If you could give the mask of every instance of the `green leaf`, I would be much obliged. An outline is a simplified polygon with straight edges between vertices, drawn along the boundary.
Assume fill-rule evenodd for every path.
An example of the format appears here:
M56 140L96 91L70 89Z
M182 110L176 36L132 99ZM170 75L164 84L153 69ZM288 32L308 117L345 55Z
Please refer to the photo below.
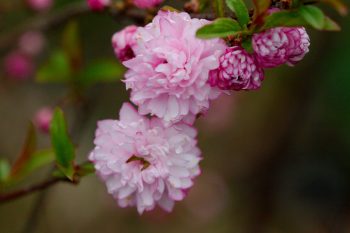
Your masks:
M276 12L270 15L265 18L265 23L263 27L264 30L271 28L283 26L288 27L304 26L308 23L300 16L299 12L294 10L295 11L282 11Z
M122 77L125 71L125 69L123 65L116 61L111 59L112 60L105 60L97 61L87 66L82 72L79 77L79 80L81 84L88 85L92 85L97 83L108 82L112 82L119 81Z
M62 37L62 43L63 49L67 56L72 69L76 71L81 69L83 57L82 55L81 40L80 40L78 23L76 21L72 21L68 23L64 29Z
M22 178L43 167L55 161L55 154L53 150L51 149L45 149L47 150L43 150L37 151L35 152L30 159L23 167L19 174L20 177L16 177L18 178Z
M310 25L316 29L321 30L324 28L325 20L325 16L323 12L317 7L313 6L302 6L299 8L299 12L302 18Z
M249 13L249 12L243 0L226 0L226 3L229 8L235 13L238 19L238 21L242 27L248 24L250 20Z
M343 1L339 0L321 0L321 1L330 5L334 7L333 8L337 10L340 15L345 16L348 14L348 8Z
M37 73L36 76L36 81L40 83L64 83L69 81L71 77L71 71L68 57L67 56L62 50L57 50L52 53L48 61L39 68Z
M27 133L26 139L21 152L19 156L12 167L11 172L11 177L14 177L19 175L23 168L26 164L31 158L36 149L36 136L35 129L33 125L34 124L30 124L28 128Z
M67 131L67 127L64 115L61 109L56 108L51 124L50 128L51 138L52 145L56 156L56 162L60 170L64 173L66 177L72 180L75 172L74 165L75 153L75 149L73 143L72 143Z
M211 24L207 25L203 27L198 30L196 35L200 38L207 39L221 37L225 37L239 33L240 33L241 28L238 22L232 19L226 18L220 18L216 20Z
M225 15L225 9L224 0L213 0L213 6L215 10L217 16L220 17L224 17Z
M341 27L334 21L328 17L326 16L323 30L330 31L340 31L341 29Z
M163 6L160 10L165 11L176 12L178 13L181 12L177 9L171 6L167 5Z
M0 159L0 183L6 182L8 180L10 173L11 168L9 163L8 161L4 159Z
M77 172L80 177L83 177L94 173L95 171L94 165L92 163L88 162L87 162L85 163L84 163L80 165L79 166L78 172Z

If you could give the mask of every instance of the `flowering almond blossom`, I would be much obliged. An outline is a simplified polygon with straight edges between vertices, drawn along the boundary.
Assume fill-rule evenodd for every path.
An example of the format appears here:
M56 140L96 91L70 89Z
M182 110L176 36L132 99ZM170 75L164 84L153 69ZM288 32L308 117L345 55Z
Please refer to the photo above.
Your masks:
M196 129L186 124L179 123L167 128L157 117L150 119L140 115L130 104L125 103L121 109L119 120L107 120L99 122L95 140L95 148L90 154L89 159L93 162L98 175L106 184L108 191L118 202L121 207L133 206L137 206L137 210L141 215L144 211L152 210L157 205L167 211L171 211L175 201L181 201L185 196L187 191L193 184L193 179L201 173L198 164L201 159L196 139L197 133Z
M302 60L309 51L310 39L304 27L289 28L283 27L277 27L264 32L255 34L253 37L253 47L257 58L261 66L268 68L272 68L286 63L291 66Z
M197 39L195 35L197 30L204 25L208 24L209 21L201 19L191 19L187 13L181 13L160 11L150 24L139 28L136 33L137 46L134 50L136 57L123 63L129 69L125 76L125 81L127 89L131 89L131 99L139 108L139 112L144 115L149 114L154 115L160 118L168 124L170 124L185 120L192 124L196 115L206 111L209 107L209 101L218 97L220 93L219 89L208 84L209 72L219 67L219 56L224 53L226 46L223 40L219 39L205 40Z
M96 11L103 11L105 8L106 7L111 4L111 0L87 0L87 3L91 10Z
M217 86L223 90L251 90L258 89L261 85L262 81L264 78L264 72L256 61L255 57L247 52L242 48L238 46L234 46L227 49L225 53L220 58L220 66L217 70L211 71L209 83L213 86Z

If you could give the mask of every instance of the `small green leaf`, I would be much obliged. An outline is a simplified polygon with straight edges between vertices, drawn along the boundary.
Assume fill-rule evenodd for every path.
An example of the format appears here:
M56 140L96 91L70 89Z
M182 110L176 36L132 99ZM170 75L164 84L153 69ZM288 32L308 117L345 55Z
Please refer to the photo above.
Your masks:
M36 75L36 81L42 83L62 83L67 82L70 80L71 76L71 71L68 57L67 56L63 51L59 50L57 50L52 53L48 61L38 69L38 71Z
M86 85L92 85L97 83L114 82L120 80L125 71L125 68L118 62L114 60L100 60L102 61L97 61L87 66L82 72L79 77L79 80L81 84Z
M79 166L78 172L77 172L80 177L83 177L94 173L95 171L94 165L92 163L88 162L87 162L85 163L84 163L80 165Z
M53 150L51 149L47 149L45 150L40 150L35 152L30 159L23 167L19 174L22 177L24 177L41 168L55 161L55 154Z
M249 12L243 0L226 0L226 3L229 8L235 13L238 19L238 21L242 27L248 24L250 20L249 13Z
M240 33L241 28L237 21L227 18L220 18L216 20L211 24L207 25L201 28L197 31L197 37L201 38L206 39L221 37L225 37L239 33Z
M300 15L297 10L292 10L294 11L282 11L276 12L270 15L265 18L265 23L263 27L264 30L271 28L283 26L288 27L304 26L308 24L307 23Z
M167 6L163 6L160 10L165 11L175 12L179 13L180 11L175 8L171 6L165 5Z
M326 16L325 18L325 22L324 25L323 30L328 31L340 31L341 29L341 27L334 21L333 20Z
M30 124L28 128L27 133L26 139L21 152L19 156L12 167L11 172L11 177L15 177L19 175L23 168L28 162L31 158L36 149L36 136L35 129L33 125L34 124Z
M75 153L75 149L73 144L68 134L66 122L62 110L58 108L56 108L51 124L50 128L51 138L52 145L56 156L56 162L60 170L64 173L66 177L72 180L75 172L74 165Z
M316 29L321 30L324 28L325 20L325 16L321 10L317 7L313 6L302 6L299 8L299 12L302 18L310 25Z
M10 173L11 168L9 163L8 161L4 159L0 159L0 183L6 182L8 180Z
M217 16L220 17L224 17L225 15L225 9L224 0L213 0L213 6L215 10Z

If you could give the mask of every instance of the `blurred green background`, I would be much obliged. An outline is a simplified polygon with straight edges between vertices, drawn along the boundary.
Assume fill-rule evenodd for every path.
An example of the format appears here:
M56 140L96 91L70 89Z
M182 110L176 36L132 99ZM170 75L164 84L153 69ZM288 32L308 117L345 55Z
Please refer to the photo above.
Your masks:
M350 19L337 16L336 12L328 11L342 26L342 32L333 33L309 31L311 38L311 50L304 60L294 68L282 67L267 71L263 88L255 92L242 92L223 97L213 103L211 111L197 123L200 132L199 141L203 153L202 172L185 201L177 203L173 213L167 214L159 209L139 217L135 209L121 209L107 193L103 184L93 175L84 178L78 186L59 184L41 193L37 193L12 202L0 205L0 233L38 232L43 233L118 233L196 232L207 233L333 233L350 232L350 30ZM38 84L32 79L22 82L9 81L0 69L0 157L14 161L20 150L29 121L41 106L54 104L67 93L67 86L59 84ZM93 85L84 94L89 105L88 111L79 114L80 105L65 109L75 142L78 146L78 161L84 161L91 149L96 122L101 119L116 118L121 104L129 98L122 82ZM115 59L110 41L113 33L131 23L126 19L114 20L109 14L85 13L74 18L78 21L85 63L99 59ZM19 1L0 0L0 36L6 35L27 20L38 16L23 7ZM51 51L60 46L60 38L66 24L60 24L45 31L48 40L45 51L36 59L38 66L47 60ZM48 168L28 178L21 186L43 180L47 176ZM55 11L78 1L68 0L56 0ZM40 135L39 145L44 148L50 144L48 136ZM1 57L11 50L15 43L5 46L0 44ZM181 6L185 1L166 1L171 6Z

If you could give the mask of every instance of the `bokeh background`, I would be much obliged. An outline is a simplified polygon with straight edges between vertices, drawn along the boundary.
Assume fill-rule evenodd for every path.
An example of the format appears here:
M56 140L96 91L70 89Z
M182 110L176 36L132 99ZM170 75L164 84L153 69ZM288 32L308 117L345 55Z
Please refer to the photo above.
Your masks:
M310 52L303 61L294 68L282 67L267 71L265 81L261 90L254 92L241 92L226 96L214 102L210 112L197 123L199 130L199 143L203 153L202 172L185 201L176 204L174 212L168 214L158 209L139 217L135 209L120 209L107 193L103 184L93 175L84 178L78 186L67 184L58 184L47 190L0 206L0 233L36 232L41 233L155 233L159 232L176 233L180 232L223 233L332 233L350 232L350 20L339 16L331 10L327 10L342 25L342 31L335 33L309 31L312 40ZM67 93L67 86L62 84L42 84L35 82L35 75L26 81L16 81L9 79L1 67L0 73L0 157L13 162L20 151L25 137L27 127L38 109L47 105L53 105ZM78 146L78 161L85 161L91 147L97 120L117 117L121 104L129 98L122 82L112 82L88 87L84 93L86 105L71 105L65 109L73 139ZM77 15L74 19L78 22L85 63L99 59L114 59L110 41L112 34L132 22L125 18L114 19L107 13L84 13ZM35 17L45 18L69 5L84 2L73 0L56 0L54 8L47 12L38 14L27 9L20 0L0 0L0 60L17 45L13 38L9 44L4 38ZM66 23L60 23L44 31L47 41L44 51L35 60L38 67L47 60L51 51L60 46L60 38ZM19 187L44 180L51 168L46 168L27 178ZM51 144L47 135L39 134L39 144L43 149ZM185 2L173 0L166 3L173 6L181 6Z

